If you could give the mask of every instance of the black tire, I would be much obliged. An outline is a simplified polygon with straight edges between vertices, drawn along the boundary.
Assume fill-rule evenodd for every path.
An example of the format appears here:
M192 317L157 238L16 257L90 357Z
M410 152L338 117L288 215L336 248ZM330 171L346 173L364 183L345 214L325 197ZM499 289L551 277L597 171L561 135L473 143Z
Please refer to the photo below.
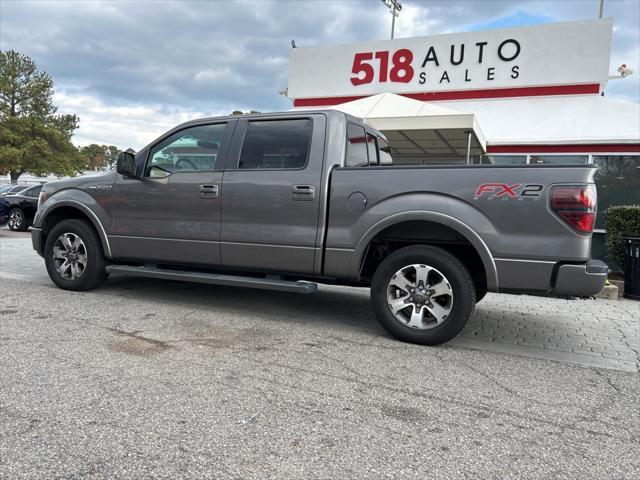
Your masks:
M47 271L52 281L59 287L66 290L79 291L91 290L98 287L107 279L108 275L105 270L106 263L100 239L92 225L85 221L76 219L68 219L57 224L49 231L45 244L44 255ZM86 251L86 266L78 277L74 279L66 279L57 271L53 256L54 254L53 248L60 236L68 233L72 234L80 238Z
M9 228L13 231L26 231L29 225L28 221L23 211L19 208L12 208L9 213Z
M475 306L475 286L467 269L457 258L441 248L431 246L417 245L397 250L384 259L377 269L373 277L371 288L371 296L374 310L378 319L386 330L397 339L407 342L425 345L437 345L447 342L459 334L466 324ZM451 303L451 310L446 319L436 326L426 329L411 328L403 323L394 316L387 303L387 291L392 278L400 269L414 264L427 265L436 269L444 275L450 284L453 295Z

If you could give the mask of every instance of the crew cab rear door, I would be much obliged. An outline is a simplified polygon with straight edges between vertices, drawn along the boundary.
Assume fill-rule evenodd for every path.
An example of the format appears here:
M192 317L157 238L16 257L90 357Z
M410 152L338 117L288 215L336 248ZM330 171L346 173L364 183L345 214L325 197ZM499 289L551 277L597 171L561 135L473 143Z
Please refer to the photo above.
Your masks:
M318 252L318 220L326 122L326 116L319 114L268 118L244 119L238 121L223 178L221 198L221 260L224 267L280 272L314 273L314 259Z

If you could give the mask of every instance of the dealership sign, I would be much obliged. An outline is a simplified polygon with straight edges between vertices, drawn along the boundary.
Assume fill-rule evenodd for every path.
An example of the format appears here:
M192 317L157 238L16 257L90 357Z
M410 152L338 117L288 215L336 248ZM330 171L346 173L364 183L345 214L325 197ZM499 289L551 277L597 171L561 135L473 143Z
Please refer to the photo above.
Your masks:
M340 97L358 97L387 92L406 94L422 99L477 98L517 92L535 92L598 93L608 79L612 26L611 19L534 26L528 27L411 38L311 48L295 48L291 50L288 91L288 96L301 105L300 99L325 99L327 104L340 102Z

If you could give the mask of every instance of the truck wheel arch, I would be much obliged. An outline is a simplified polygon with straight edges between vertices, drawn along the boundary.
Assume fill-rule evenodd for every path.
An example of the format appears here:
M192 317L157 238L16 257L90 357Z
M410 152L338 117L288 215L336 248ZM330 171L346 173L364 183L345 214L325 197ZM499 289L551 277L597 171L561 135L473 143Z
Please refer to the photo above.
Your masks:
M470 246L475 250L481 261L485 271L487 287L490 291L498 291L498 279L496 266L492 255L487 245L473 229L463 222L446 214L430 211L409 211L394 214L384 218L368 229L356 246L351 261L350 270L353 277L359 278L370 246L379 234L391 227L413 221L435 223L452 230L467 241Z
M111 258L111 251L109 241L103 225L95 213L86 206L79 202L67 199L56 203L44 212L43 216L40 222L43 229L44 236L52 226L51 222L53 219L55 224L61 220L75 218L87 221L93 226L99 237L103 248L104 254L106 258ZM45 245L43 240L42 245Z

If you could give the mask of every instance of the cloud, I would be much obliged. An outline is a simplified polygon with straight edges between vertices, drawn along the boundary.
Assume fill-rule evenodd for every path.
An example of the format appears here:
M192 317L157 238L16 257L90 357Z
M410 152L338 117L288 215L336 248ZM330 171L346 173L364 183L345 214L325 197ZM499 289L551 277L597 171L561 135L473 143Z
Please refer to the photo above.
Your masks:
M112 105L93 96L75 92L57 91L54 96L54 102L59 108L59 113L74 113L80 117L80 127L75 134L74 142L79 145L86 145L91 143L106 144L114 144L122 149L130 147L138 150L172 127L188 120L203 117L229 115L229 111L217 111L213 110L205 111L175 107L163 107L144 104Z
M326 45L389 38L391 16L379 0L201 1L129 1L123 2L85 1L18 2L0 1L0 42L3 49L13 48L32 57L41 68L53 76L61 109L80 114L81 127L75 138L78 143L91 141L138 147L182 119L200 115L227 114L235 109L269 111L291 108L291 102L277 93L287 86L287 71L292 38L300 46ZM396 37L439 34L497 27L596 18L600 0L451 1L447 0L417 1L404 0L402 12L396 23ZM610 82L606 95L634 101L640 100L640 70L639 45L640 3L635 0L606 0L605 15L613 16L615 25L611 73L624 61L637 71L632 78Z
M467 30L473 31L477 31L493 29L508 28L539 24L552 22L553 20L550 16L541 14L534 14L519 10L514 13L484 22L470 25Z

